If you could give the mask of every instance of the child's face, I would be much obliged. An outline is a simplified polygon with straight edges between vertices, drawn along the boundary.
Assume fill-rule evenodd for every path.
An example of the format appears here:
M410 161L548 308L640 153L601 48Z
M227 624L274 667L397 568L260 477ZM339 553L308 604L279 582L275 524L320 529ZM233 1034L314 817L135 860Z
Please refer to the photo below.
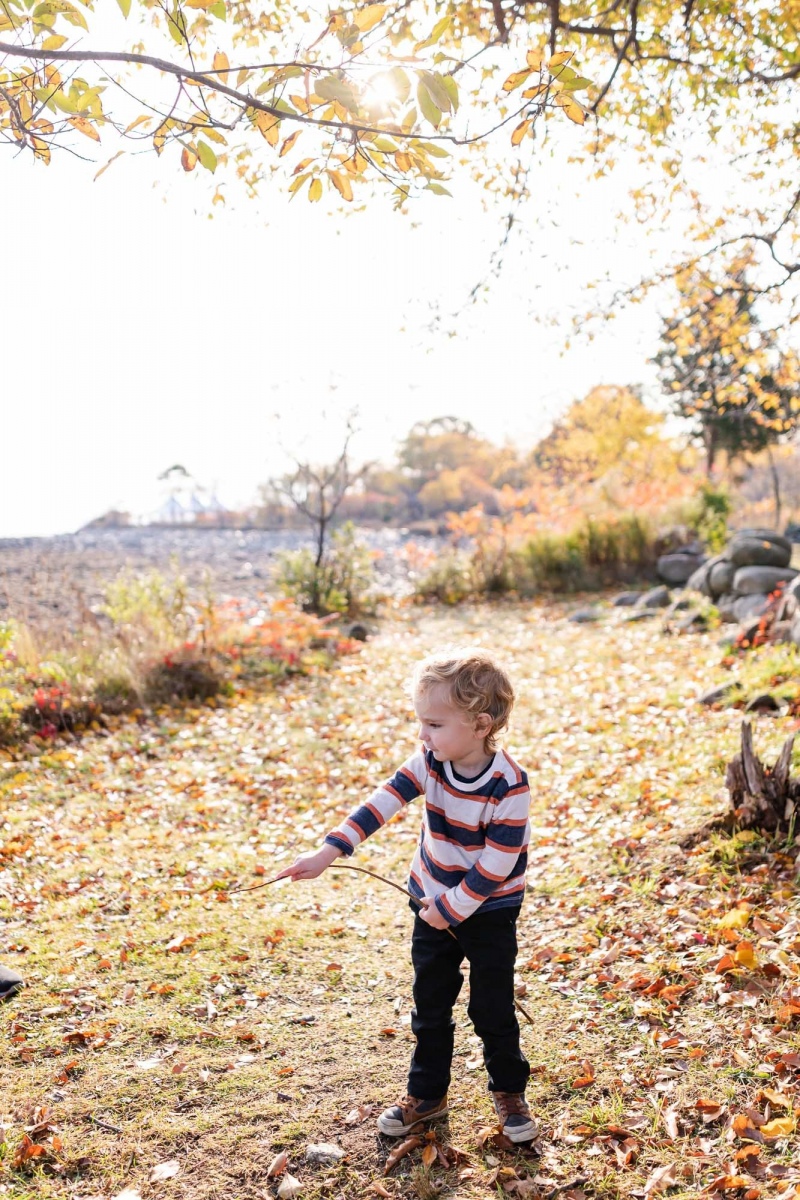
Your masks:
M457 763L461 761L472 761L484 754L485 739L490 721L488 717L479 717L477 723L473 723L466 714L451 702L447 688L442 685L436 685L415 693L414 707L420 725L419 736L427 749L433 752L436 758L441 761L447 760Z

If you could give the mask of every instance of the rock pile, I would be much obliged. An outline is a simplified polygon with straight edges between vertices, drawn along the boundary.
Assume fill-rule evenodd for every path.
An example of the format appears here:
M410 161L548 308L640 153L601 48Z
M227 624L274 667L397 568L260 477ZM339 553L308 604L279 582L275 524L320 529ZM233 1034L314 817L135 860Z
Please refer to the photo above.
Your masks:
M703 594L713 601L725 622L736 622L743 625L759 620L771 606L770 596L782 588L783 593L780 603L786 611L781 613L781 621L790 623L783 640L800 640L800 620L797 616L800 602L800 573L790 567L792 544L788 538L768 529L747 529L736 532L720 554L707 560L687 579L687 587Z
M657 561L657 572L660 579L668 586L684 586L706 561L706 557L702 544L698 542L692 542L673 551L660 555Z

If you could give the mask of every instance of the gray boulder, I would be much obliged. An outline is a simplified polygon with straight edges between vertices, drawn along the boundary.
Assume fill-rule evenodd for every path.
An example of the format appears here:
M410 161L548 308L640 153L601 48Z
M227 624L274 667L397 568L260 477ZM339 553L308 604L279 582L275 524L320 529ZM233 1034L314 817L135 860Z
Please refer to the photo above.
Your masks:
M780 711L780 702L770 693L763 693L754 697L745 705L744 712L766 715L774 715Z
M699 611L692 611L683 616L677 623L674 630L679 634L693 632L702 632L708 628L708 620L705 614Z
M670 604L671 598L668 587L662 585L654 588L643 594L637 603L637 607L646 609L665 608Z
M797 645L800 645L800 611L795 616L792 621L790 632L790 641Z
M753 537L771 542L789 549L791 551L792 543L790 538L777 532L776 530L764 527L750 527L734 531L732 534L732 539L747 537Z
M782 596L776 612L776 621L791 621L800 608L800 599L796 593L784 588Z
M611 604L616 607L628 607L636 604L641 597L642 593L638 591L626 591L617 595L612 599Z
M568 618L568 622L579 624L599 622L602 616L602 611L596 608L590 609L581 609L571 614Z
M775 590L778 584L790 582L797 577L798 572L790 568L782 568L766 566L746 566L738 569L734 577L733 590L740 595L752 595L758 593L767 594Z
M710 564L706 563L701 566L691 575L686 584L687 588L701 593L707 596L711 596L708 586Z
M726 593L716 599L716 605L720 618L723 623L735 623L737 619L734 612L734 605L737 598L733 593Z
M778 644L783 643L790 643L792 640L792 621L787 619L774 622L770 632L770 640L774 643Z
M759 593L740 596L733 601L732 608L734 619L743 624L761 617L768 605L768 600L766 595Z
M725 701L730 699L740 690L742 685L737 681L733 681L711 689L702 694L698 699L698 703L707 706L711 706Z
M670 585L685 585L703 561L696 553L680 552L664 554L657 559L657 572L660 578Z
M731 591L737 568L734 563L722 560L711 565L708 577L708 587L712 597L715 598Z
M638 622L654 618L659 614L657 608L638 608L626 614L624 620L627 622Z
M737 566L749 566L754 565L779 568L787 568L791 560L791 547L777 544L770 540L753 537L740 537L736 536L729 544L726 550L726 555L731 562Z

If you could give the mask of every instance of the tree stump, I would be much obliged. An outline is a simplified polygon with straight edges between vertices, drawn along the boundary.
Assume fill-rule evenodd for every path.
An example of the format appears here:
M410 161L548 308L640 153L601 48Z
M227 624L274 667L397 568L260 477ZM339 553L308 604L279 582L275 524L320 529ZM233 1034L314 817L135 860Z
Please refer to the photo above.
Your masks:
M752 730L750 722L743 722L741 733L741 753L735 756L727 767L726 782L736 827L773 833L788 833L793 826L795 815L800 805L800 779L792 780L790 770L794 736L787 739L773 768L764 765L755 754L753 747Z

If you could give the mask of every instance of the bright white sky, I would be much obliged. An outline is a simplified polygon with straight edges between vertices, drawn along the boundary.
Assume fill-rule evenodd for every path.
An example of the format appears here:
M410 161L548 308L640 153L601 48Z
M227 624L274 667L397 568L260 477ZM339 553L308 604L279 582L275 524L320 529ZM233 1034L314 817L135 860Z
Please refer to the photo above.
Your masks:
M358 456L388 458L413 422L448 413L469 419L485 435L530 445L568 404L598 383L655 385L648 359L656 347L658 319L653 305L627 310L592 342L578 341L562 353L572 317L593 305L589 281L607 274L623 285L647 271L649 250L635 221L620 235L612 218L623 202L626 178L585 182L553 140L540 158L522 237L512 239L502 273L481 301L437 333L428 326L438 305L446 319L483 275L500 234L501 209L483 212L484 194L464 180L455 187L455 200L426 196L405 216L393 213L388 197L350 215L290 197L269 182L255 202L227 186L228 204L210 210L207 172L187 176L146 156L121 158L95 183L95 167L58 154L48 169L5 149L0 161L0 192L5 200L3 262L5 304L0 492L0 537L67 532L114 506L141 512L154 506L157 474L178 461L233 506L254 499L257 486L285 462L278 443L318 459L338 447L342 412L359 409ZM578 133L563 121L566 140Z

